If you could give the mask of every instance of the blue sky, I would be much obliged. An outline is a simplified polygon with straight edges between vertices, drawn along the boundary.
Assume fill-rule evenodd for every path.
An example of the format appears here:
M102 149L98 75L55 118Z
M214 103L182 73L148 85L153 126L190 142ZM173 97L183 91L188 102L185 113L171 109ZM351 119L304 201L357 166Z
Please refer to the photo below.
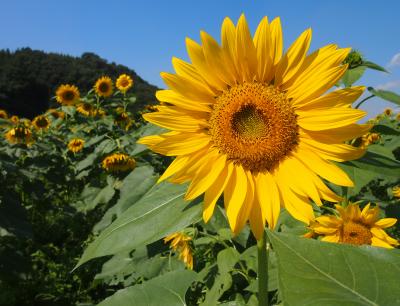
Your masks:
M390 69L391 75L369 70L359 83L369 86L380 86L400 93L400 19L398 15L400 11L400 1L316 1L306 0L300 1L218 0L186 1L180 0L117 1L90 0L82 1L20 0L8 1L2 0L0 15L0 48L8 48L12 50L27 46L36 49L79 56L84 52L94 52L110 61L114 61L132 68L144 79L160 87L164 86L158 74L162 71L172 71L171 60L172 56L187 59L184 41L187 36L199 41L199 31L204 30L219 39L221 23L224 17L229 15L235 22L241 13L245 13L253 32L262 17L266 15L271 19L276 16L281 16L286 48L305 28L313 28L313 38L311 50L329 43L336 43L342 47L352 47L361 51L366 58ZM365 103L366 108L372 115L391 105L374 98ZM395 57L394 63L388 64Z

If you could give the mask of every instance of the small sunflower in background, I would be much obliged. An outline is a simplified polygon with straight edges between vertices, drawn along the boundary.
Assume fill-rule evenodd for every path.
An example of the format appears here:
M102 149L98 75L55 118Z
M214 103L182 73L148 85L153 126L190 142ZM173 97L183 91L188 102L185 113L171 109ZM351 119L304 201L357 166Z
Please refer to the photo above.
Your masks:
M33 125L35 129L40 130L46 130L49 128L50 124L50 120L46 117L42 115L39 115L33 119L32 124Z
M56 101L61 104L66 106L73 105L79 102L80 100L80 93L77 87L73 85L65 84L60 86L59 86L57 90L56 91Z
M114 154L107 156L102 162L102 167L109 172L123 172L135 169L136 163L135 159L126 154L122 153L114 153Z
M120 107L119 106L116 110L115 123L119 126L127 131L132 125L133 123L131 119L130 120L129 115L125 110L124 112L124 108Z
M384 230L394 225L398 220L394 218L387 218L379 219L379 207L370 208L370 203L361 210L358 203L350 204L346 208L336 204L335 206L340 216L330 215L326 215L318 217L312 222L309 227L312 233L322 236L322 241L330 242L343 243L358 245L369 245L387 248L392 248L399 245L398 241L389 236Z
M381 138L379 133L369 133L363 136L362 135L361 142L361 147L365 147L364 148L372 144L379 142L380 138Z
M391 116L393 114L393 110L390 108L385 108L384 110L384 114L387 116Z
M63 111L59 111L56 109L50 109L48 110L47 110L46 114L48 114L51 118L55 120L60 119L64 119L65 117L65 113Z
M103 76L97 80L94 86L95 91L98 96L103 97L109 97L113 92L113 83L110 77L106 76Z
M400 121L400 113L397 113L396 118L396 120Z
M95 109L91 104L87 103L83 102L85 103L82 103L78 104L76 108L77 112L78 112L83 115L89 117L89 116L93 116L93 113Z
M10 117L10 121L14 124L18 124L20 119L19 118L18 116L14 115Z
M83 139L77 138L73 138L75 139L70 140L68 144L68 150L74 153L78 153L78 152L82 151L85 141Z
M106 111L104 109L98 108L100 109L96 109L93 111L93 115L92 115L93 117L102 118L106 116Z
M27 127L23 125L19 125L21 126L15 127L6 132L5 137L8 141L9 143L14 144L18 144L16 143L29 145L34 142L33 139L31 130Z
M0 110L0 119L8 119L8 115L6 111L1 109Z
M121 74L116 81L116 86L121 92L125 94L132 86L133 85L133 81L131 77L130 76L126 74Z
M192 270L193 268L193 258L192 249L190 245L190 241L193 239L190 236L182 232L178 232L169 235L165 238L164 239L164 243L170 243L170 248L179 253L179 257L185 264L188 268Z
M399 198L400 198L400 186L396 186L392 188L392 193L394 197Z

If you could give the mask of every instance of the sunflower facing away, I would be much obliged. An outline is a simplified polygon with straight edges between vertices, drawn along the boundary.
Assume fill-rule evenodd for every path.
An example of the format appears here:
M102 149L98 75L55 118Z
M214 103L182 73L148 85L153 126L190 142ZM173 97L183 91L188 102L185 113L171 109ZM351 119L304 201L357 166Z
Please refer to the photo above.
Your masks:
M95 91L98 96L103 97L109 97L113 92L113 83L110 77L104 76L97 80L94 86Z
M8 115L6 111L5 110L1 110L0 108L0 119L8 119Z
M133 85L133 81L132 79L129 75L123 74L121 75L120 75L116 81L116 86L122 93L126 93L132 86Z
M56 119L54 120L60 119L64 119L65 115L66 114L62 111L58 111L57 109L51 109L47 110L46 114L50 115L52 119Z
M110 172L122 172L135 169L136 163L135 159L126 154L122 153L115 153L109 156L108 156L103 160L102 165L103 168Z
M73 105L79 102L80 98L80 93L77 87L73 85L66 84L58 87L56 91L56 99L60 104L68 106L69 105Z
M400 198L400 186L396 186L392 188L392 193L394 197L399 198Z
M323 236L322 241L360 245L365 245L363 244L388 248L399 245L397 241L389 236L383 229L393 226L398 220L394 218L389 218L379 219L379 207L370 208L370 204L366 205L361 212L361 210L358 204L349 204L346 208L339 205L334 205L339 213L339 216L321 216L316 218L314 222L311 222L310 228L313 233Z
M165 239L164 237L164 243L169 243L170 241L170 248L171 248L179 253L179 258L185 263L188 268L192 270L193 268L193 258L192 249L190 245L190 240L191 242L192 238L186 234L182 232L179 232L168 235Z
M251 228L257 239L261 238L266 221L271 229L275 227L282 206L286 208L294 217L308 224L315 216L310 200L321 206L321 198L333 202L340 200L321 180L325 179L340 186L353 186L353 183L345 173L333 163L359 158L365 151L343 143L347 140L354 139L366 133L371 126L355 124L366 112L349 107L365 90L360 86L342 89L326 93L346 73L347 65L341 64L351 49L341 49L332 43L308 55L311 38L311 29L304 31L284 54L280 19L276 18L270 24L266 16L260 23L253 39L245 18L242 14L236 26L228 17L224 20L221 33L221 45L205 32L201 32L201 45L188 38L186 44L191 63L173 57L172 61L176 74L162 73L161 77L170 89L158 91L156 95L161 104L156 112L143 115L146 120L171 131L164 134L145 137L138 141L161 154L177 157L161 177L161 181L167 179L175 183L190 182L185 198L190 201L204 193L203 219L207 222L212 215L218 199L222 193L230 226L234 233L238 233L249 219Z
M8 141L9 143L14 144L20 143L21 144L31 145L33 143L33 139L31 130L23 125L22 125L15 127L6 132L5 137Z
M46 117L42 115L39 115L33 119L32 124L37 130L46 130L49 128L50 124L50 120Z
M78 153L78 152L82 151L85 141L83 139L77 138L73 138L75 139L70 140L68 144L68 150L74 153Z
M87 103L81 103L77 105L76 110L76 111L85 116L93 116L95 109L91 104Z

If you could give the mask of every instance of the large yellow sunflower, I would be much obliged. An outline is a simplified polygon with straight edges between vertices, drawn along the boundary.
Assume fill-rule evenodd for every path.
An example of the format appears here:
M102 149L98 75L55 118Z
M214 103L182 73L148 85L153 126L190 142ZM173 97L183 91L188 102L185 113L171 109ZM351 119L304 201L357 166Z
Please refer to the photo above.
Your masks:
M56 101L63 105L73 105L79 102L80 98L80 93L77 87L73 85L66 84L59 86L57 90L56 91Z
M132 86L133 85L133 81L131 77L129 75L123 74L119 76L116 82L116 86L122 93L126 93Z
M104 76L103 76L96 81L94 88L97 95L103 97L109 97L113 92L113 83L110 77Z
M176 73L161 73L162 78L170 89L158 91L156 95L161 104L156 112L143 115L146 120L172 131L163 134L144 137L139 142L162 154L177 157L161 177L175 183L191 182L185 198L190 201L204 193L204 205L203 218L207 222L212 215L218 199L222 193L229 223L234 233L238 233L248 220L257 240L262 236L265 221L271 229L276 225L281 206L285 207L294 217L306 223L315 218L310 199L320 206L322 199L334 202L341 199L323 184L322 178L344 187L354 185L345 173L333 163L359 158L365 151L343 143L366 133L371 126L355 124L366 114L363 110L351 109L351 105L365 90L360 86L341 89L326 93L345 73L347 65L342 64L350 49L341 49L332 43L308 55L311 38L311 29L304 31L284 54L280 19L276 18L270 24L266 16L260 23L253 39L243 14L235 26L228 17L224 20L221 33L221 45L205 32L201 32L201 45L188 38L186 42L191 64L176 58L172 60Z
M336 204L336 208L339 213L339 216L329 215L331 216L321 216L315 219L309 227L313 233L323 236L322 241L362 245L364 244L388 248L399 245L399 243L385 232L384 229L393 226L398 220L394 218L387 218L379 219L379 207L370 208L370 204L366 205L361 212L361 210L358 204L350 204L345 208Z

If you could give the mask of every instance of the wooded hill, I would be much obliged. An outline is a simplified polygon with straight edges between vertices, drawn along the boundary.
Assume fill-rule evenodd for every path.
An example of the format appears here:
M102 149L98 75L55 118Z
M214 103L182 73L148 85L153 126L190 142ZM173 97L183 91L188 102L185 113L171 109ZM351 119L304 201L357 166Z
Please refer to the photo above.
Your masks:
M114 81L120 74L125 73L131 76L134 81L134 86L133 91L137 96L137 102L131 112L140 109L147 104L155 104L155 98L154 94L157 88L145 81L132 70L125 66L114 63L109 63L104 59L93 53L85 53L80 57L76 57L54 53L48 53L28 48L23 48L12 52L8 50L0 50L0 109L6 109L9 113L24 117L31 118L45 111L50 105L55 103L51 98L53 97L56 89L59 85L68 83L78 86L79 90L83 93L91 89L97 78L106 75L110 76Z

